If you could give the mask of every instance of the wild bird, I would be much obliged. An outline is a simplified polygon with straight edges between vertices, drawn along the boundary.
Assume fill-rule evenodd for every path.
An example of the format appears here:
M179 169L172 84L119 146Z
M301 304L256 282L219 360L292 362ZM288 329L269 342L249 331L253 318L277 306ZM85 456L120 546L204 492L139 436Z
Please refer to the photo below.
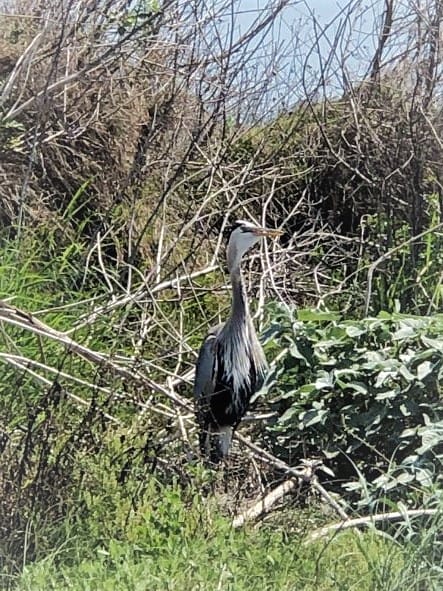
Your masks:
M196 402L196 414L200 429L199 438L201 452L213 463L218 463L227 456L234 431L247 411L251 396L261 388L265 377L267 366L262 347L257 337L249 310L248 301L240 267L243 255L264 237L278 237L282 231L257 226L247 221L238 220L232 226L227 249L227 263L231 281L232 291L231 313L227 321L211 329L201 346L197 362L194 386L194 395Z

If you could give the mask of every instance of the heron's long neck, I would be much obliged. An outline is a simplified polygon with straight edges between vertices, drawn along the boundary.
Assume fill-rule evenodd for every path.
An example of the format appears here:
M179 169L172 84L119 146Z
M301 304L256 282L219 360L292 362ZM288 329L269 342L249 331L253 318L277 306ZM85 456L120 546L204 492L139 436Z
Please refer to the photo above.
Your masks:
M239 265L232 269L230 274L232 290L231 319L244 322L249 317L249 310L245 286Z

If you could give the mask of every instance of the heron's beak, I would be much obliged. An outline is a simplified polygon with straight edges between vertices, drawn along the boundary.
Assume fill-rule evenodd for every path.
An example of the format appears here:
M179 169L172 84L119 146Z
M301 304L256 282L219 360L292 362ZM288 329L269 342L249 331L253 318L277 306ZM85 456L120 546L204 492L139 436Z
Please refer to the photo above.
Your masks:
M282 235L284 232L280 230L276 229L271 229L262 227L258 227L253 230L254 235L262 237L267 237L274 238Z

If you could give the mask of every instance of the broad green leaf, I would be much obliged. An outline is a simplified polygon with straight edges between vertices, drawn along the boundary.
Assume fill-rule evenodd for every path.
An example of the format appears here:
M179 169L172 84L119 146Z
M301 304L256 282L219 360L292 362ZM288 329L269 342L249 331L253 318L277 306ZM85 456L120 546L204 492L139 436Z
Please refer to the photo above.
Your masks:
M379 388L385 383L388 378L394 377L398 374L397 373L396 371L381 371L378 375L375 384L375 388Z
M290 347L289 351L292 356L296 359L298 359L302 360L309 366L310 364L307 358L300 350L297 344L295 343Z
M377 317L378 318L384 320L391 320L393 316L391 313L384 311L380 311Z
M347 335L352 338L356 338L366 333L368 331L358 326L352 325L351 326L347 326L345 330Z
M345 368L341 369L335 369L333 373L335 377L340 378L344 376L351 376L355 377L360 375L360 373L357 369L353 368Z
M416 462L421 458L416 454L412 454L414 455L410 455L405 458L402 463L404 465L410 465L418 463Z
M431 426L421 432L422 445L416 449L416 452L421 455L438 445L443 443L443 429L439 429L436 425L434 429Z
M287 410L285 411L281 417L278 418L279 422L286 422L293 418L292 417L298 413L298 409L292 406Z
M325 465L321 465L318 469L325 473L331 477L333 478L335 475L333 471L333 470L326 466Z
M368 393L368 389L366 385L362 382L349 382L347 385L348 388L352 389L361 394L366 394Z
M300 414L300 419L306 428L307 427L322 422L323 418L327 415L329 411L325 409L312 409Z
M381 352L375 351L367 351L361 356L363 363L361 364L361 368L370 370L378 368L383 361L384 361L384 357Z
M338 450L332 451L326 449L322 451L324 455L327 459L331 459L334 458L338 456L340 452Z
M402 327L392 334L392 339L395 340L403 340L414 337L417 334L413 327L409 326L402 326Z
M324 401L322 400L320 401L313 401L312 403L312 407L315 409L323 409L324 407Z
M416 378L408 369L408 368L403 365L400 365L398 369L398 373L405 379L409 382L413 382Z
M301 321L305 322L310 321L316 322L331 321L339 321L341 317L340 315L334 312L325 312L309 309L302 309L297 311L297 318Z
M416 477L417 481L422 485L420 486L428 487L432 487L433 483L433 475L431 471L427 469L423 469L421 468L416 472Z
M299 393L302 394L309 394L314 391L315 391L316 387L314 383L309 383L301 386L298 390Z
M405 404L401 404L399 408L400 408L400 412L404 415L402 416L411 416L411 413L407 406Z
M415 436L417 433L418 427L414 427L416 428L408 428L402 431L400 435L398 436L401 438L409 438Z
M377 400L381 400L390 399L394 398L398 396L398 394L396 391L392 390L387 390L389 391L382 392L376 395L375 398Z
M405 484L414 480L414 476L411 474L407 472L401 472L396 478L397 482L404 484Z
M419 380L422 380L432 372L433 366L430 361L423 361L422 363L417 366L417 376Z

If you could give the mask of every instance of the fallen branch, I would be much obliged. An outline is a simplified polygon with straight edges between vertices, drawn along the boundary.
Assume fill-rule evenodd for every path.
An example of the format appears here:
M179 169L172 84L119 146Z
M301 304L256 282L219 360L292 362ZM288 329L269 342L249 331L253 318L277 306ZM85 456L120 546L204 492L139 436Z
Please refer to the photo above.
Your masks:
M281 498L301 483L297 478L292 478L282 483L264 497L258 501L246 511L235 517L232 523L233 527L236 528L243 526L246 521L252 520L269 511L274 504Z
M319 482L315 474L315 469L324 469L321 462L312 462L306 461L307 466L310 468L311 472L305 470L305 468L295 468L290 466L277 458L265 450L261 449L239 433L235 433L235 437L250 449L255 452L256 455L269 464L308 483L317 491L327 504L329 504L340 516L345 521L350 519L343 509L324 488Z
M355 527L368 526L374 525L376 523L386 521L395 521L407 518L421 516L431 516L437 514L437 509L418 509L416 510L402 511L379 514L353 519L349 519L340 523L335 523L313 531L306 542L312 542L331 533Z

